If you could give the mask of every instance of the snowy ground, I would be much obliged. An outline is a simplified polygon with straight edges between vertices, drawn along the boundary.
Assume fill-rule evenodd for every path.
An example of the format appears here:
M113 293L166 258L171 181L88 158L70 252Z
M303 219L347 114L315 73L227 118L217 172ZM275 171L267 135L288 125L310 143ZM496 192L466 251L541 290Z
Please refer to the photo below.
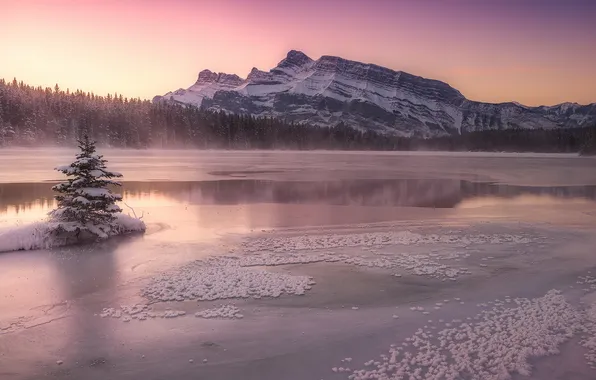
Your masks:
M319 379L503 379L507 378L566 379L592 379L596 377L596 256L596 203L589 200L550 199L544 200L497 199L469 201L450 209L289 204L263 204L193 205L139 197L132 206L143 215L148 228L147 235L116 238L96 245L0 254L0 379L6 379ZM473 163L459 174L503 179L525 171L547 180L567 178L579 185L581 176L573 177L582 160L565 157L558 164L570 168L553 174L551 157L526 157L529 163L507 170L499 160L482 157L484 164ZM4 223L35 220L43 207L38 205L17 214L5 213ZM385 155L358 155L363 162L377 162L376 169L396 171ZM308 176L303 167L287 168L285 162L272 177ZM427 172L415 173L420 177L436 178L437 173L426 165ZM270 154L254 153L251 161L267 160ZM314 178L322 174L320 167L311 169ZM128 157L129 166L139 165Z

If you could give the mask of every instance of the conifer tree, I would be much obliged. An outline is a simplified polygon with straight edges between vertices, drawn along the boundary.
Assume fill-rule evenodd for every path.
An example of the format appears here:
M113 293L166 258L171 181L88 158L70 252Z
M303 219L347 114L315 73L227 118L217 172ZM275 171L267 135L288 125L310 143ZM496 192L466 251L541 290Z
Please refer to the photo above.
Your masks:
M581 150L579 154L586 155L596 155L596 125L595 125L586 133L586 137Z
M119 173L108 171L106 167L106 161L102 155L96 154L95 143L86 134L78 141L81 152L76 156L76 160L71 164L55 168L69 177L66 182L54 186L53 190L60 194L55 197L58 202L58 208L49 213L52 221L57 222L56 233L74 233L78 239L80 232L87 232L99 238L104 238L118 231L114 215L123 210L114 203L121 200L121 195L113 193L107 186L111 185L120 186L120 183L111 179L123 176Z

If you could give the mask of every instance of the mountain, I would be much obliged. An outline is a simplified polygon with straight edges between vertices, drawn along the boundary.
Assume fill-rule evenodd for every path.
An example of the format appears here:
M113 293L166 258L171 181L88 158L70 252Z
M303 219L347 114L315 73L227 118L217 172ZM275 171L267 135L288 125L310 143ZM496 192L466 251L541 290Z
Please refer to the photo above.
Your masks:
M222 110L229 113L279 117L288 121L323 126L333 126L341 123L359 129L406 136L439 136L471 131L518 128L534 129L539 128L551 129L583 126L596 123L596 103L584 106L574 103L566 103L554 106L528 107L515 102L495 104L470 101L458 91L446 83L371 64L367 64L332 56L323 56L315 61L300 51L292 50L276 67L267 72L253 68L245 80L234 74L216 73L206 70L200 72L196 83L186 89L180 89L154 98L153 102L168 101L199 106L213 110Z

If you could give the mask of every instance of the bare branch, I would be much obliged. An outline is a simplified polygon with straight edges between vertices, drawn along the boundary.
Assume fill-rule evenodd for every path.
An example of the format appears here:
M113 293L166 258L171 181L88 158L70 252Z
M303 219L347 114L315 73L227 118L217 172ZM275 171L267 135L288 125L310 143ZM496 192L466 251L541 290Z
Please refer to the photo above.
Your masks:
M144 214L144 210L142 213L141 217L137 217L135 210L125 202L123 200L122 203L126 206L132 211L135 218L139 219L139 220L143 218Z

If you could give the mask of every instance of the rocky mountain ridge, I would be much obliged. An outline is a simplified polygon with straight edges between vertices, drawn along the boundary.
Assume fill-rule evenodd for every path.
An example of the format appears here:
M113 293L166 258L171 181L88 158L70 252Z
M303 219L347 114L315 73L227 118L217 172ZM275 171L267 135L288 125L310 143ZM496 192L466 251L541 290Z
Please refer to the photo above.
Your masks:
M301 51L291 50L277 66L267 72L253 68L245 80L234 74L216 73L209 70L201 71L195 84L186 89L180 89L154 98L155 102L168 101L199 106L213 110L222 110L229 113L248 114L260 117L278 117L290 121L328 127L343 124L354 128L407 136L411 135L430 137L479 130L521 128L533 129L542 128L548 129L584 126L596 123L596 103L585 105L566 103L553 106L528 107L514 102L494 104L469 100L457 90L446 83L375 65L358 62L332 56L323 56L315 61Z

